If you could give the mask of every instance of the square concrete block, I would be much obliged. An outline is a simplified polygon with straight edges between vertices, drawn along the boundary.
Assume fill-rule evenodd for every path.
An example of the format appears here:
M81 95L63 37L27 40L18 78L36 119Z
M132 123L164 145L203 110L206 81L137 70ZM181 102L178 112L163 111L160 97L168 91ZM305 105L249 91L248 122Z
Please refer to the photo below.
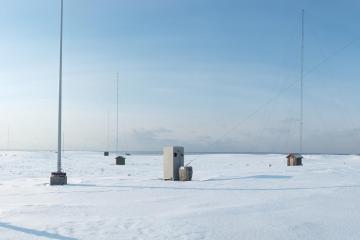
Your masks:
M66 173L62 172L54 172L52 173L51 174L50 181L50 185L66 185L67 183L67 178Z

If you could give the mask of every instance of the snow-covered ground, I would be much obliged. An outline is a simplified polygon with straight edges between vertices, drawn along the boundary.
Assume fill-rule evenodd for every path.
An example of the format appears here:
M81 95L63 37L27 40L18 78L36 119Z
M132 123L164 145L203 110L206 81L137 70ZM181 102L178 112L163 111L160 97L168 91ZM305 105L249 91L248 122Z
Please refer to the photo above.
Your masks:
M226 154L186 156L186 161L197 159L192 165L194 169L194 179L190 182L180 182L162 181L162 156L128 156L126 166L116 166L112 157L103 157L102 153L90 152L66 152L63 165L68 175L69 186L48 186L49 176L56 166L56 155L52 152L0 152L0 239L58 239L62 240L79 239L200 239L302 239L360 239L360 156L305 155L304 167L286 167L285 155L232 155Z

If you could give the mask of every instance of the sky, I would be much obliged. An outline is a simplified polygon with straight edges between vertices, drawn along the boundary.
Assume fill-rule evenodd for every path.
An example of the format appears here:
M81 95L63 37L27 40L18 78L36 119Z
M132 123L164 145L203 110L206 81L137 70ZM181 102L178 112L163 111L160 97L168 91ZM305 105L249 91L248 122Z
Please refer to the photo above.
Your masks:
M124 151L160 151L165 145L183 145L187 151L208 152L299 152L300 57L301 35L301 9L305 9L304 90L304 152L325 153L360 153L359 77L360 34L358 30L360 3L356 1L304 1L226 0L222 1L204 0L64 0L63 92L63 133L65 150L114 150L116 131L116 77L119 73L119 150ZM60 0L0 0L0 112L0 149L25 149L52 150L57 148L57 125Z

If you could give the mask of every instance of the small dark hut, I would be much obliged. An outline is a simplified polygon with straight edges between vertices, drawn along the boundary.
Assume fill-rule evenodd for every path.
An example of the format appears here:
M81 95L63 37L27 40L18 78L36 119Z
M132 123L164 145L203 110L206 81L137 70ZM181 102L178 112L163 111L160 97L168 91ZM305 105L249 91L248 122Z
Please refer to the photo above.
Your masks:
M109 152L107 151L105 151L104 154L104 156L109 156Z
M115 158L116 160L116 165L125 165L125 157L121 156L119 156Z
M302 162L303 156L300 154L296 153L292 153L287 156L287 166L302 166Z

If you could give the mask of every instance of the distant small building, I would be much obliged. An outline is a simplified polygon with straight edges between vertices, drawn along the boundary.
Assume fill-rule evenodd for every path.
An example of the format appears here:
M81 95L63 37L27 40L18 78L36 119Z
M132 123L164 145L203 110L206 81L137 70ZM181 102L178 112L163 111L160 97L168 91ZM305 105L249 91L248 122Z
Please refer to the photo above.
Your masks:
M116 160L116 165L125 165L125 157L121 156L119 156L115 158Z
M287 166L302 166L302 162L303 156L300 154L296 153L292 153L287 156Z

